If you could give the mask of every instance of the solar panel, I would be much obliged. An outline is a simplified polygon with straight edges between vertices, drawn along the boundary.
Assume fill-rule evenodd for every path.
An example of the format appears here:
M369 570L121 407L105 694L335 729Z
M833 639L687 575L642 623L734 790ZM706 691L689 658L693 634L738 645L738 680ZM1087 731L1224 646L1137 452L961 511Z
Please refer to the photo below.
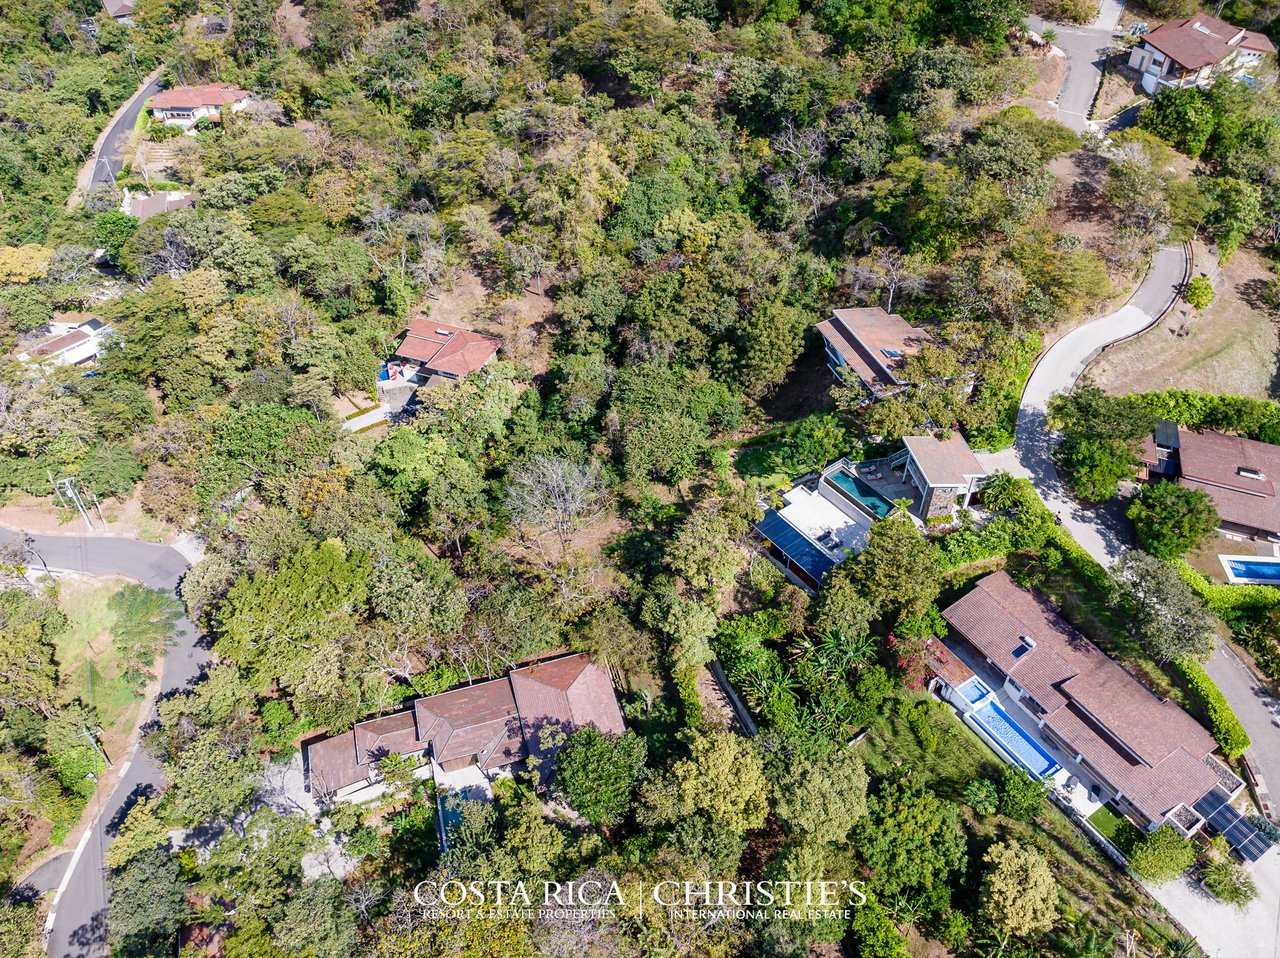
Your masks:
M1259 860L1271 847L1272 843L1253 826L1229 803L1229 799L1215 788L1193 804L1195 809L1213 830L1224 837L1243 857L1252 862Z
M784 554L795 564L801 568L817 582L838 563L823 552L787 521L775 510L769 509L756 528L759 534Z

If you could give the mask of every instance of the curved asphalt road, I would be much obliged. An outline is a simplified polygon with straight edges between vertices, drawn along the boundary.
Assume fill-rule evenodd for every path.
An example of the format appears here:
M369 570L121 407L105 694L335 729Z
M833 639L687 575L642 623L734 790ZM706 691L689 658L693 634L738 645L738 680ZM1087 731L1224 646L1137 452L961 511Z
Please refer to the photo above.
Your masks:
M161 772L145 749L136 746L130 756L112 756L121 774L110 796L96 796L90 808L94 820L71 858L69 870L62 875L46 949L50 958L107 958L106 929L107 890L103 869L103 854L121 820L138 797L158 792L163 782ZM118 574L134 578L153 588L175 590L189 563L179 552L167 546L119 538L48 535L26 535L31 567L99 575ZM186 617L178 621L176 633L164 662L160 695L186 688L200 675L210 657L199 643L199 632ZM24 533L0 529L0 539L22 539Z
M118 115L114 117L103 138L96 157L89 185L90 189L115 183L117 175L123 167L123 153L139 116L148 100L163 89L159 76L153 78L132 98Z

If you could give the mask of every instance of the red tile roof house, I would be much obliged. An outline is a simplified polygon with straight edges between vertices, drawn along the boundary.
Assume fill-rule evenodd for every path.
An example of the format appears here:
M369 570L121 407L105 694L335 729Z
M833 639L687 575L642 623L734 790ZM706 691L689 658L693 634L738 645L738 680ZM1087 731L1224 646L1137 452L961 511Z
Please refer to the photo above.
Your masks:
M459 379L479 370L492 360L501 346L501 341L460 327L431 321L427 318L416 318L409 323L388 367L392 380L401 379L420 384L434 385L443 380Z
M352 731L303 745L309 792L315 797L365 801L382 794L378 760L392 753L421 759L420 775L432 774L438 782L447 774L473 767L487 779L514 765L536 756L539 775L545 785L556 749L541 742L541 732L551 724L569 731L589 724L608 734L621 734L625 727L608 673L583 653L559 658L513 670L509 675L415 700L411 709L357 723Z
M1042 756L1060 789L1074 774L1078 780L1097 782L1104 794L1091 793L1091 805L1107 801L1149 831L1168 821L1187 835L1203 827L1210 812L1239 794L1244 784L1215 756L1216 742L1202 726L1172 701L1158 699L1120 666L1063 620L1046 598L1020 586L1004 571L983 577L974 588L942 613L952 630L943 649L938 650L935 681L945 699L1003 756L1000 740L1044 743L1048 748L1023 744L1014 750L1038 762Z
M881 307L837 309L833 310L832 318L818 324L817 329L825 341L828 363L837 379L843 380L850 375L856 376L876 400L901 391L911 385L898 377L904 358L917 353L923 344L933 342L926 330L911 326L901 315L886 313Z
M167 125L177 126L188 132L202 120L207 119L213 122L220 122L222 111L238 112L248 105L250 92L229 84L214 83L195 86L176 87L156 95L150 100L149 107L155 119Z
M1141 37L1142 42L1132 50L1128 65L1140 74L1143 87L1152 96L1162 88L1180 88L1209 85L1220 75L1227 74L1238 78L1252 72L1267 54L1274 54L1277 48L1266 35L1235 26L1205 14L1188 18L1171 20Z
M1230 539L1254 538L1280 542L1280 446L1213 431L1195 431L1161 421L1152 437L1148 438L1140 455L1142 462L1139 474L1140 479L1170 478L1187 487L1204 491L1213 498L1221 519L1219 530Z

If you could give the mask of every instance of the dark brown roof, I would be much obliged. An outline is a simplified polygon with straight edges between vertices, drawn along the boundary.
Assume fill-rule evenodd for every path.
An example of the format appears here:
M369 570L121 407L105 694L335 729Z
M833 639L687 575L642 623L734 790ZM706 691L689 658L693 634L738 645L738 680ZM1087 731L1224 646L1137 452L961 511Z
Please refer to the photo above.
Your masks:
M905 357L917 353L923 344L933 342L926 330L911 326L901 315L886 313L882 308L841 308L833 311L832 319L819 323L817 328L830 345L857 374L866 386L877 396L893 391L904 385L896 376Z
M176 87L158 94L150 100L151 109L168 110L172 109L183 110L195 109L202 106L213 107L221 107L249 97L249 92L233 85L222 83L213 83L200 85Z
M1195 70L1218 64L1229 57L1237 47L1260 52L1275 52L1274 44L1264 35L1252 32L1213 17L1198 15L1194 17L1171 20L1141 37L1147 44L1165 54L1186 69Z
M934 640L926 642L925 651L926 663L935 675L941 678L953 688L957 688L976 675L965 662L942 642Z
M1277 497L1277 485L1280 481L1280 446L1217 432L1178 429L1181 484L1205 491L1214 499L1222 519L1233 524L1280 534L1280 501Z
M942 441L932 436L906 437L903 441L911 457L930 486L966 486L972 478L985 476L987 472L979 462L962 436L956 432L949 432Z
M1216 749L1211 735L1175 703L1159 700L1105 654L1062 620L1046 599L1014 583L1007 573L999 572L981 579L973 590L942 613L955 630L1005 674L1013 678L1039 706L1046 726L1117 788L1150 820L1157 822L1179 803L1191 804L1215 786L1216 778L1201 760Z
M502 346L500 341L457 326L432 322L426 318L419 318L410 322L406 328L404 338L395 351L397 356L423 363L429 370L457 377L465 376L482 368Z

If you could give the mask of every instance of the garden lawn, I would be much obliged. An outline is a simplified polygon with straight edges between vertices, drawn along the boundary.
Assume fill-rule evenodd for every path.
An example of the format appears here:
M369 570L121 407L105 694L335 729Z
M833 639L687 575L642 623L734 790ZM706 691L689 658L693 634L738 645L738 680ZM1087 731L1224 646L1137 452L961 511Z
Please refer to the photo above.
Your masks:
M1088 817L1089 822L1127 857L1142 836L1136 827L1123 816L1108 805L1104 805Z
M114 761L134 727L141 699L124 679L123 666L111 639L116 616L108 607L109 599L125 584L125 580L117 578L64 577L59 584L59 605L70 621L67 631L56 640L56 651L60 677L61 695L64 701L80 699L96 709L99 722L104 730L103 744Z
M1064 905L1078 913L1096 912L1105 927L1135 928L1153 951L1177 938L1179 933L1160 915L1161 910L1130 877L1116 867L1062 811L1046 800L1034 823L1019 822L1000 815L979 815L964 804L963 793L970 781L983 777L997 779L1004 765L987 746L944 705L935 702L931 718L938 727L937 748L927 753L903 716L898 714L891 699L881 720L857 749L872 776L885 775L895 768L908 768L912 780L923 780L939 794L962 805L971 861L993 842L1014 839L1038 850L1048 861L1064 895ZM903 693L903 700L914 702L933 698Z

